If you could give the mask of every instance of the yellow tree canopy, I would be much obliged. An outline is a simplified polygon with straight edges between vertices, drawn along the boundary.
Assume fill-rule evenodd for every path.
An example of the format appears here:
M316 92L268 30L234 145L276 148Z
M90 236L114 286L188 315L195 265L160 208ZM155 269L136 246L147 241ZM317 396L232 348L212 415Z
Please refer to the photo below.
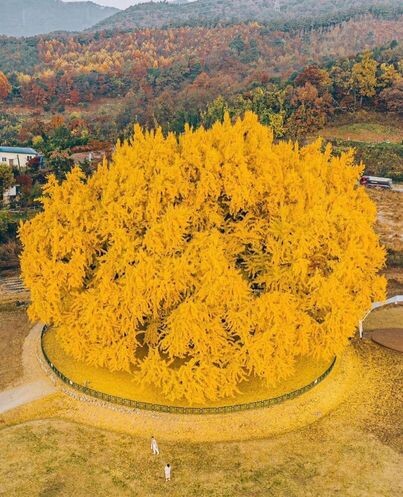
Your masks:
M161 130L146 132L136 126L133 140L118 145L111 164L103 163L88 181L77 167L61 185L51 178L42 201L45 210L21 227L20 235L24 248L21 260L23 277L32 294L30 317L56 326L63 348L76 359L114 370L129 370L139 382L161 388L168 398L199 402L234 395L241 381L255 375L272 384L292 375L296 358L329 359L342 351L372 299L384 298L385 280L376 274L384 262L384 252L373 229L376 210L363 188L356 185L363 168L354 165L352 152L332 158L330 146L322 153L320 140L303 148L290 142L273 143L272 131L260 124L254 114L248 113L234 124L228 118L209 129L186 130L182 136L163 136Z

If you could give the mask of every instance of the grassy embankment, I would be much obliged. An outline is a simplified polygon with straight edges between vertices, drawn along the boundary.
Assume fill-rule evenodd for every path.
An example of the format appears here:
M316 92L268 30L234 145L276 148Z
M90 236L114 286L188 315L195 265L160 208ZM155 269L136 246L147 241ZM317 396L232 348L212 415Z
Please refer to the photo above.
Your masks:
M354 115L345 115L340 117L323 129L308 138L312 139L316 136L321 136L332 143L335 151L340 152L353 147L356 151L356 158L358 162L362 161L366 166L365 172L369 174L392 177L396 182L403 182L403 120L396 115L363 112L359 112Z
M18 309L12 304L0 304L0 391L12 386L23 376L22 359L22 350L24 341L28 334L30 329L30 324L24 310Z

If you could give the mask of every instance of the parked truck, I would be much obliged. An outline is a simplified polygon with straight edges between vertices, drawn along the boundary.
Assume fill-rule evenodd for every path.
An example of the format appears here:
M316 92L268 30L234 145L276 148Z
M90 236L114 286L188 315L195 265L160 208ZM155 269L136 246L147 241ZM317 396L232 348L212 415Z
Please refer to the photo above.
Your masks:
M388 178L372 176L362 176L360 180L360 184L365 186L369 188L392 189L393 187L393 183L392 179Z

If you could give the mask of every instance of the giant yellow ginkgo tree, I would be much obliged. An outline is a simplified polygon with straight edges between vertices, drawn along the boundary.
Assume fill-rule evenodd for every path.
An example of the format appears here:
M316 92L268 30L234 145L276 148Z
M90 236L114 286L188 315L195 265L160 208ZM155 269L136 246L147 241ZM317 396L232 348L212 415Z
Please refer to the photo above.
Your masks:
M375 207L362 187L356 185L363 168L354 164L352 152L333 157L329 146L323 152L319 141L302 148L290 142L273 143L271 130L261 125L254 114L248 113L234 124L228 118L209 129L186 130L182 136L164 136L160 130L147 132L136 126L133 139L118 145L110 164L104 162L88 181L77 167L61 185L51 178L42 197L43 211L21 227L20 235L24 248L21 260L23 278L31 293L30 317L56 326L61 346L75 359L113 370L128 370L142 384L158 388L170 400L185 399L193 403L235 395L241 382L255 376L272 385L293 374L297 358L330 359L343 350L370 301L384 296L385 280L377 274L384 262L384 252L374 231Z

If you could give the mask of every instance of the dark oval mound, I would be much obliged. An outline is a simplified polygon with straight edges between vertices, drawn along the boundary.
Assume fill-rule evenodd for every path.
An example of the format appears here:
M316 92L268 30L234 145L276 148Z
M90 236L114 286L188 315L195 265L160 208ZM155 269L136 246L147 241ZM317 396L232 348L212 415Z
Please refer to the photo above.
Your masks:
M403 352L403 328L388 328L384 329L378 329L373 332L372 336L372 340L377 343L383 346L396 351Z

